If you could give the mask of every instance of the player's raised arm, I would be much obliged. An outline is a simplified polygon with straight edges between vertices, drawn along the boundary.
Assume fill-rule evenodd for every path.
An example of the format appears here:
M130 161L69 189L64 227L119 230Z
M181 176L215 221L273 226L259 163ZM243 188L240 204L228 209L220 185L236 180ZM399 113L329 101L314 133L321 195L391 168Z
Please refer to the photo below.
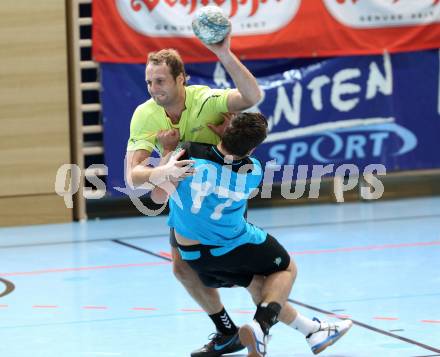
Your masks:
M262 94L256 79L252 74L231 51L230 46L230 34L228 34L223 41L217 44L206 45L206 47L216 54L222 64L231 77L237 88L230 91L228 98L228 110L231 112L239 112L249 108L257 104L262 99Z

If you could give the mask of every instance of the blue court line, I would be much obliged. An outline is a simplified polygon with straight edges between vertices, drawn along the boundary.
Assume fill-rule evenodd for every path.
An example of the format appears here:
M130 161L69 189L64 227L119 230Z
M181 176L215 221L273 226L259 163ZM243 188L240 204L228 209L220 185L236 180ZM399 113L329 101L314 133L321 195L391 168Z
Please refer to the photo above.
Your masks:
M440 353L440 349L433 347L411 339L397 335L388 331L382 330L378 328L369 325L356 320L350 319L354 324L364 328L378 333L390 337L394 338L407 343L415 345L422 348L436 353ZM287 300L292 303L314 311L322 313L328 315L334 315L334 313L330 311L325 310L291 299ZM125 245L131 248L145 252L147 254L151 254L151 252L142 248L129 244ZM162 259L166 260L171 261L172 259L152 253L156 256Z
M384 222L406 220L429 219L436 219L440 218L439 213L434 215L406 216L398 217L378 218L354 220L325 222L317 222L298 224L290 224L266 225L268 226L262 225L258 227L265 229L294 228L299 228L321 226L330 226L350 224L369 223ZM164 234L151 234L128 236L121 236L106 238L87 239L86 241L74 241L52 242L12 245L0 245L0 250L3 249L27 247L34 247L69 244L84 244L94 242L101 242L119 240L131 240L151 238L157 238L168 237L168 233Z

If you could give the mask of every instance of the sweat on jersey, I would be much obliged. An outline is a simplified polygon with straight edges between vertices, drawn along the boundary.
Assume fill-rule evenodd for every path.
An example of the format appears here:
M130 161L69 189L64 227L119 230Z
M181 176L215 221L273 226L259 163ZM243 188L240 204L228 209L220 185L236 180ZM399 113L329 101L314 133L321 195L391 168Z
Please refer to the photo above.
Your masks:
M185 107L178 124L172 124L163 107L159 106L152 98L137 107L131 119L130 132L130 136L127 147L127 151L146 150L151 153L155 147L162 152L162 148L157 141L156 137L159 130L166 130L176 128L180 130L180 141L187 141L200 142L210 144L218 144L219 138L206 124L218 124L222 121L220 114L228 112L227 103L229 89L212 89L206 86L194 85L185 87Z
M190 159L195 161L194 167L196 171L195 175L180 182L175 192L171 195L169 203L170 213L168 219L168 225L178 233L186 238L200 241L200 244L218 246L218 248L211 249L211 254L218 256L225 254L237 247L247 243L260 244L265 241L267 234L263 230L248 223L244 217L247 201L252 192L259 187L263 176L262 164L254 157L247 157L241 160L225 162L225 158L214 145L194 143L186 143L183 147L186 151L182 159Z

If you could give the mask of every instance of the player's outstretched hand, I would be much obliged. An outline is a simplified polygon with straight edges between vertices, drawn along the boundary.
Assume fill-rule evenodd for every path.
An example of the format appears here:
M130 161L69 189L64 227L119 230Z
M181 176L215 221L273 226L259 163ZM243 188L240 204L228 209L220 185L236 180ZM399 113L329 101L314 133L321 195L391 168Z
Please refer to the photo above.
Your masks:
M150 181L154 184L158 186L162 185L165 182L169 182L176 183L186 178L194 175L194 169L192 166L195 162L192 160L179 160L185 152L185 150L178 150L178 151L170 153L164 157L161 161L161 166L157 167L153 173L150 177Z

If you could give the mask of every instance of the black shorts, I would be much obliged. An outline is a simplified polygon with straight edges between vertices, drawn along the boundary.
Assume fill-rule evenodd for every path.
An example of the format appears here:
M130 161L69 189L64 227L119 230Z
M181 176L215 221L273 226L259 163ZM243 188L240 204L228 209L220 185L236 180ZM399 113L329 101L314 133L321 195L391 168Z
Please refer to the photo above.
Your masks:
M171 247L177 248L178 246L177 239L176 241L175 233L173 228L170 228L169 241ZM247 219L247 211L248 209L246 205L246 209L244 215L245 219ZM192 237L188 237L186 238L190 238Z
M201 280L205 286L216 288L237 286L247 287L251 282L254 275L260 275L267 276L273 273L286 270L290 263L290 257L287 251L278 242L275 238L268 234L266 240L261 244L245 244L238 247L226 254L219 256L213 256L210 251L214 246L197 245L189 246L178 246L184 256L188 255L198 256L200 251L200 258L186 261L198 274Z

